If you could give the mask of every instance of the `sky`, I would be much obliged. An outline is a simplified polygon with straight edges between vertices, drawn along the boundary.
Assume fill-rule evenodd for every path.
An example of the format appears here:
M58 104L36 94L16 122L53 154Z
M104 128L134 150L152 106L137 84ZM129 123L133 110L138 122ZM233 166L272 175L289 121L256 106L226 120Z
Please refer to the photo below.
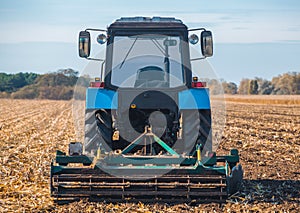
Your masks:
M213 0L207 1L197 0L186 2L179 0L158 0L144 1L138 0L116 1L90 0L85 1L81 0L26 0L20 1L0 0L0 72L14 73L19 72L29 72L44 73L54 71L63 68L72 68L81 72L89 62L78 57L77 43L78 37L78 32L87 28L100 28L104 29L115 20L123 16L160 16L175 17L182 20L189 28L204 27L213 32L214 40L214 56L208 60L220 78L237 83L243 78L261 77L269 80L273 77L286 72L300 72L300 0Z

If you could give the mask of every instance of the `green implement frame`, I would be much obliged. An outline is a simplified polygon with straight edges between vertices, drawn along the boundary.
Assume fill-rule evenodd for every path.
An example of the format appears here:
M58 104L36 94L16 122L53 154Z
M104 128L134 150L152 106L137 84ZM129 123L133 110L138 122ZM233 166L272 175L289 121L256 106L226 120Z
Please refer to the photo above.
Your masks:
M179 202L179 198L185 201L190 200L197 200L201 202L220 201L224 201L236 183L231 181L230 170L239 160L236 150L232 150L230 155L224 156L217 156L214 154L204 163L194 158L181 156L140 156L117 154L104 155L100 158L95 157L93 158L83 155L79 156L68 156L59 151L55 160L51 165L51 195L59 202L76 200L85 197L98 200L122 200L126 199L151 200L165 200L171 198ZM224 162L224 165L218 167L217 162ZM80 163L82 166L73 166L74 162L76 164Z
M205 157L201 158L201 146L197 145L194 155L185 155L179 154L153 133L146 130L145 132L120 152L111 152L107 153L99 148L97 156L92 157L85 155L78 155L70 156L60 151L57 151L55 160L51 163L51 179L50 183L51 195L55 197L57 202L70 201L86 197L93 200L139 200L165 201L170 199L177 201L182 200L212 201L221 201L226 199L227 195L233 192L242 179L241 168L235 169L239 159L238 151L235 149L231 150L229 155L223 156L216 156L216 153L212 152ZM164 154L152 155L138 155L130 153L132 149L144 142L151 137L154 144L155 142L166 151ZM223 162L221 166L219 162Z

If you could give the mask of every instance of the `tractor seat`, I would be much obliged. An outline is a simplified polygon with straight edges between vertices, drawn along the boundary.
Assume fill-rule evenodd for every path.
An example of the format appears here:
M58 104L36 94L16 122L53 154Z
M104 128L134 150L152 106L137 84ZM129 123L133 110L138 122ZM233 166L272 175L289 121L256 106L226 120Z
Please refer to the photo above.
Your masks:
M137 71L137 75L135 85L135 87L162 87L166 87L165 76L164 70L157 66L147 66L142 68Z
M147 66L142 68L137 71L137 80L147 80L149 81L154 80L158 80L162 81L166 80L164 78L165 75L163 69L159 68L161 67L153 66Z

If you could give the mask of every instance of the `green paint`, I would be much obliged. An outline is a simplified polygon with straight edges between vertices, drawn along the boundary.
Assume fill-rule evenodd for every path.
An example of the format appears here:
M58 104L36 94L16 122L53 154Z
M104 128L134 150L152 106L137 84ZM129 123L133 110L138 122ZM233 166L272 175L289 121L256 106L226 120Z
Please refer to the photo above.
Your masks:
M170 147L165 143L158 137L155 135L153 135L155 141L163 148L169 153L172 155L178 156L180 155L176 152Z

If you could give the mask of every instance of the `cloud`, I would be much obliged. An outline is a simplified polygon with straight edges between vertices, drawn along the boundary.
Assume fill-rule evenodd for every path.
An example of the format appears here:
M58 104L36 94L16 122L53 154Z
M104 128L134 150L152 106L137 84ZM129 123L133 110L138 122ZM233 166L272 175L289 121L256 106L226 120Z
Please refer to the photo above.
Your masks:
M245 5L232 0L222 1L217 1L217 3L207 3L203 6L201 3L189 4L184 4L180 1L175 1L175 3L161 2L157 0L150 4L135 4L139 1L135 0L128 2L119 2L89 1L85 3L77 0L67 3L56 0L51 1L47 4L38 3L28 0L20 5L13 3L3 6L0 10L0 27L3 29L0 35L0 42L4 43L38 41L49 41L68 42L72 38L77 38L77 32L87 27L98 28L104 28L116 19L122 16L172 16L183 20L185 24L192 28L197 27L204 27L213 30L217 42L230 43L272 42L280 40L297 40L300 36L300 26L296 20L300 20L300 15L299 8L283 4L281 11L278 2L273 4L263 4L257 1L252 2Z

